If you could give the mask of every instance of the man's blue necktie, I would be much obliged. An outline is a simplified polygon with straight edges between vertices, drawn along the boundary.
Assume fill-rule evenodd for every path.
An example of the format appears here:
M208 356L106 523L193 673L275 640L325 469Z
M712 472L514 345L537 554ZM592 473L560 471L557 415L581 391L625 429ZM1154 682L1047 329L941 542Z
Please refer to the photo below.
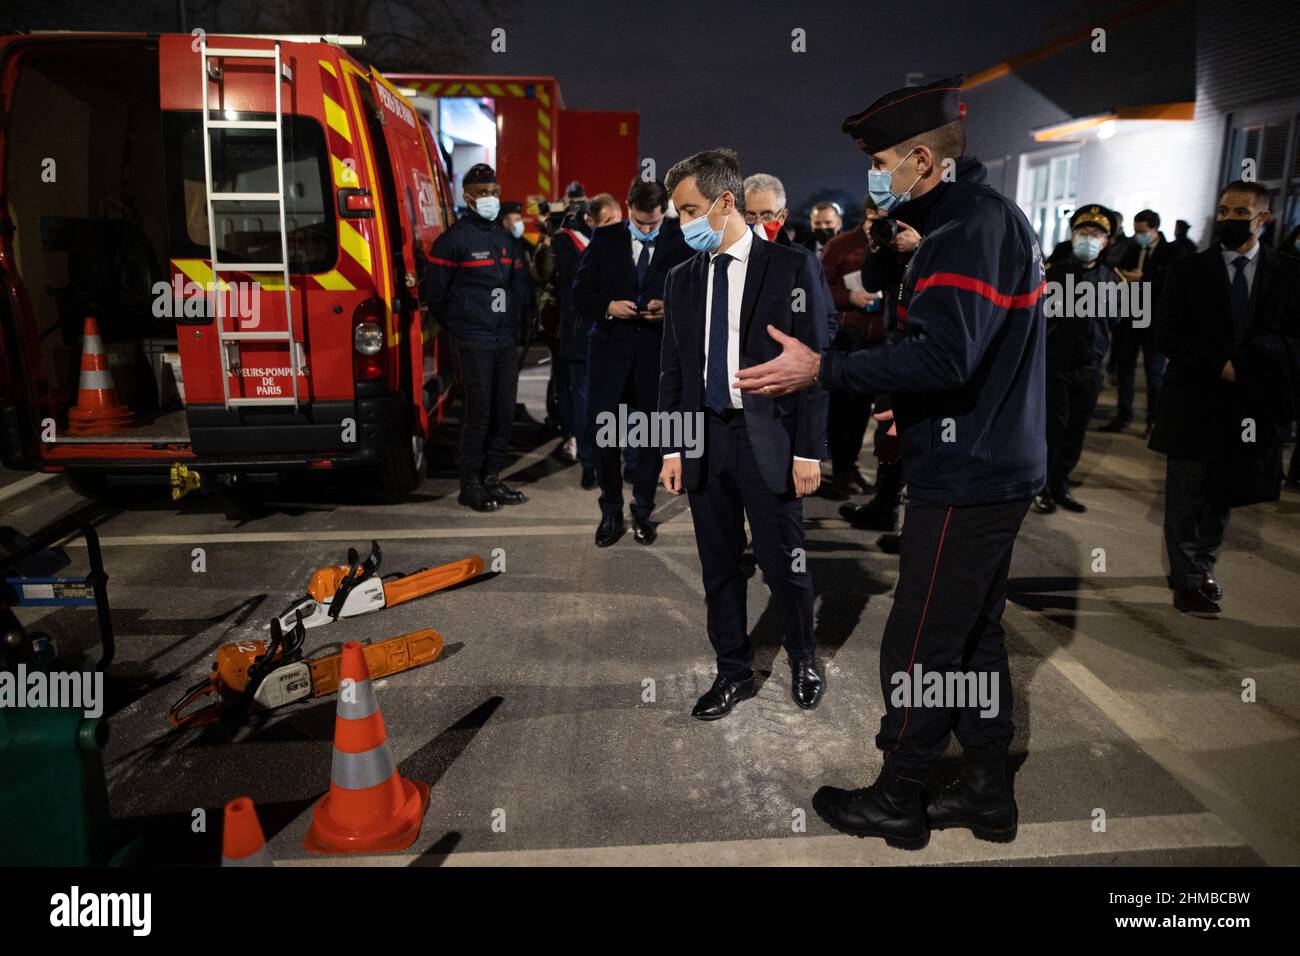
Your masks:
M706 374L706 405L719 415L730 406L731 400L728 366L728 334L729 330L728 305L728 266L734 257L721 252L713 258L712 298L710 316L709 345Z
M649 267L651 256L652 240L643 240L641 244L641 249L635 266L638 283L638 291L644 287L646 275Z
M1231 305L1235 336L1239 338L1243 336L1249 324L1249 289L1244 269L1250 261L1245 255L1235 257L1232 264L1236 270L1232 280L1231 291Z

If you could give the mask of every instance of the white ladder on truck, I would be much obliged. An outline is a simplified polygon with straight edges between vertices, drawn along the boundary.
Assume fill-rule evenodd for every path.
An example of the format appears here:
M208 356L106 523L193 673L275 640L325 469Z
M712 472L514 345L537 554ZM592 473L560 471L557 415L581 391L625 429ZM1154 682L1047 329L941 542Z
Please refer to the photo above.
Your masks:
M292 82L292 72L282 64L280 42L276 42L273 49L245 49L209 47L205 38L200 47L202 94L202 132L210 259L213 276L216 328L221 359L224 403L226 408L261 405L292 405L296 410L300 407L299 378L305 363L300 344L295 338L287 240L284 177L282 82ZM218 129L258 129L275 130L277 192L217 192L213 181L211 131ZM210 62L219 59L260 59L273 61L274 120L212 119L209 98ZM215 206L219 201L275 202L277 206L281 255L279 262L223 262L218 259ZM236 315L233 330L226 330L221 305L221 274L233 272L280 273L283 283L286 327L284 331L240 331ZM247 341L281 342L287 346L293 396L244 397L231 395L230 378L234 370L228 344Z

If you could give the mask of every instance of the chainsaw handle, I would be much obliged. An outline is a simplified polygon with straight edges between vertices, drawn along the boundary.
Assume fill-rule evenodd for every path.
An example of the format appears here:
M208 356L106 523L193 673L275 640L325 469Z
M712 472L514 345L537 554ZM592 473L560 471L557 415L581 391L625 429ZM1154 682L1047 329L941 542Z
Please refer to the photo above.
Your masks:
M223 707L220 699L188 714L183 714L186 708L208 696L220 696L215 674L188 689L182 697L169 710L169 721L173 727L184 729L200 726L206 726L217 722L221 715Z

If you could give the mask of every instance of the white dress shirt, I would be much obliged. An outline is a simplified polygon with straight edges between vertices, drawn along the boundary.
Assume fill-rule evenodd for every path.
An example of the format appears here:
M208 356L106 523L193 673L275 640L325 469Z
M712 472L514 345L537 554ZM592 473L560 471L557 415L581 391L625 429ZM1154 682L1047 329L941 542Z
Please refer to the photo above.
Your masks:
M1248 294L1253 290L1253 281L1255 276L1260 246L1258 239L1246 253L1239 253L1235 250L1220 250L1226 267L1230 286L1236 274L1236 269L1233 263L1238 256L1245 256L1249 261L1243 268L1244 273L1247 284Z
M628 227L632 238L632 261L635 266L639 259L644 242L638 238L639 232L635 227ZM657 243L652 241L649 248L648 262L652 262L657 247Z
M711 332L715 258L721 251L733 258L727 265L728 352L727 363L731 409L742 409L742 394L735 382L740 366L741 307L747 272L748 260L753 248L754 232L747 228L739 239L726 249L709 254L709 267L706 277L706 294L704 312L704 331L703 394L707 394L708 360ZM816 462L820 460L795 456L795 460ZM665 458L677 457L677 453L668 453Z

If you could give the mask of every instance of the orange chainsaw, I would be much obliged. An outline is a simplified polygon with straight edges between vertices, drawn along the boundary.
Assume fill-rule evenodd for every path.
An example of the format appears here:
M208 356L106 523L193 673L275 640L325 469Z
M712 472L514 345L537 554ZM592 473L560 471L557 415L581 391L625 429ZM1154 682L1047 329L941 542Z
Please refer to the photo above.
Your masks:
M303 620L300 616L286 639L277 619L272 621L270 642L254 640L225 644L218 649L210 676L185 692L169 711L170 724L181 729L217 723L227 713L239 713L241 717L251 710L268 710L310 697L320 697L338 691L341 679L341 653L304 661L300 655L305 637ZM435 630L426 629L366 645L363 652L372 678L388 676L434 661L443 651L443 637ZM199 701L211 696L219 697L197 710L185 712Z
M355 549L349 548L346 565L322 567L314 572L309 582L307 595L299 599L277 618L281 628L287 632L294 628L299 614L305 629L329 623L341 617L351 617L410 601L469 580L484 572L483 560L476 556L385 580L378 574L382 556L378 542L373 540L371 553L363 562Z

